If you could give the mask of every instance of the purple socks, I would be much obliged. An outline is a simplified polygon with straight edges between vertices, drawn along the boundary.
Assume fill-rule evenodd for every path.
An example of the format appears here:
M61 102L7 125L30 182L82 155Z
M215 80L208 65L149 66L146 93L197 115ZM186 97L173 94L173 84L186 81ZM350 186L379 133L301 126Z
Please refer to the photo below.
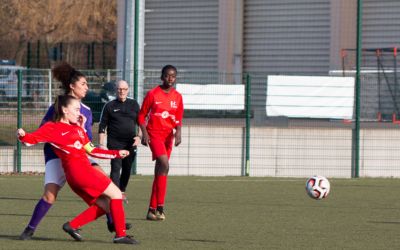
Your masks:
M30 221L27 227L28 227L31 229L35 230L38 225L40 222L45 216L52 205L53 204L48 203L42 199L40 199L36 205L35 209L34 210ZM113 223L112 219L110 215L111 214L106 214L107 219L108 223Z
M30 221L28 225L28 227L34 230L35 230L38 225L43 218L45 216L52 205L53 204L48 203L42 199L40 199L36 206L34 210Z

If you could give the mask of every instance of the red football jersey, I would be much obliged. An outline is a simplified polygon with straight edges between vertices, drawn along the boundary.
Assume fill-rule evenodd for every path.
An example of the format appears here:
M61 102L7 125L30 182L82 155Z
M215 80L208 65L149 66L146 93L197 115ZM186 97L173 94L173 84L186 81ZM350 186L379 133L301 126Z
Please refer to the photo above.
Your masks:
M58 122L48 122L32 133L28 133L23 137L18 138L25 144L30 145L48 142L53 146L54 151L61 160L67 181L73 190L89 204L92 204L104 191L107 188L111 181L105 174L91 166L86 153L98 158L112 159L120 157L118 150L105 150L98 148L94 148L83 129L79 126Z
M180 126L182 125L183 111L183 102L182 95L177 91L173 87L169 93L165 93L159 85L147 93L138 116L138 121L139 125L145 124L147 119L147 124L146 128L150 133L153 132L167 134L171 133L172 129L179 125Z

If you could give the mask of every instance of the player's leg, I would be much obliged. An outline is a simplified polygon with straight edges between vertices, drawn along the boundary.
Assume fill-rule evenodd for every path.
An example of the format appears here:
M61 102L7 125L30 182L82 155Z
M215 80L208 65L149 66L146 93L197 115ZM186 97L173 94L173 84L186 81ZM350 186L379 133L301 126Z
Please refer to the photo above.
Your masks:
M111 162L111 166L110 177L114 184L118 187L120 184L120 180L122 164L122 159L112 159Z
M115 232L115 225L114 225L110 211L110 206L109 208L110 203L110 199L108 197L104 196L100 196L96 201L96 204L100 207L105 211L106 211L107 221L107 227L110 233L111 232ZM128 230L132 228L132 224L126 222L125 225L126 230Z
M168 156L166 155L161 155L161 156L157 158L156 162L157 162L155 171L157 195L157 208L156 215L158 220L165 220L165 215L164 210L165 200L167 185L167 178L169 170L169 165Z
M63 230L66 232L77 241L81 241L82 237L79 232L81 227L95 220L106 213L110 213L109 203L110 205L110 199L103 195L97 199L95 204L91 206L87 209L68 222L63 225Z
M98 205L94 204L71 220L63 225L63 230L66 232L77 241L81 241L83 239L82 238L79 232L81 227L95 220L106 213L106 211Z
M114 243L131 244L137 244L137 241L131 237L126 235L125 222L125 214L123 205L122 200L122 193L118 187L114 183L110 183L110 184L103 193L105 195L110 199L110 211L114 222L116 235L113 240Z
M45 216L49 210L56 200L59 191L65 183L65 177L64 172L62 168L60 159L52 159L46 163L45 168L45 185L44 192L41 198L37 203L35 207L29 223L20 236L19 239L24 240L28 240L33 236L34 232L41 221Z
M166 154L163 154L158 157L156 161L157 162L155 171L157 190L157 208L156 215L158 220L165 220L165 215L164 211L165 201L167 186L167 182L169 170L169 160L172 150L174 137L172 133L164 140L164 145Z
M158 185L159 180L160 162L158 159L163 155L167 155L165 144L162 139L154 137L151 137L149 145L152 152L152 157L155 162L154 176L151 195L150 198L150 202L148 211L146 219L149 220L158 220L156 211L158 202L157 199L159 190L158 189L160 185Z
M129 148L129 156L123 159L122 160L122 167L120 179L119 187L123 194L123 199L125 203L129 203L128 202L126 195L126 189L129 182L130 176L131 178L131 173L132 165L136 157L136 147L134 148Z
M151 193L149 207L146 218L148 220L158 220L156 215L157 201L157 183L156 179L157 177L155 174L154 176ZM156 164L157 166L157 163ZM156 170L156 167L155 168Z
M120 174L122 166L122 159L112 159L111 162L110 177L113 183L117 186L119 186L120 180ZM107 219L107 225L110 232L111 226L113 225L113 221L112 217L110 213L107 213L106 217Z
M95 220L99 217L103 215L107 212L109 212L109 201L110 201L107 197L103 196L100 196L96 201L96 203L85 210L70 221L64 224L62 228L66 232L73 238L77 241L81 241L82 240L82 236L80 234L80 228L86 224L91 222Z
M96 201L96 203L85 210L70 221L62 225L63 230L68 233L71 237L77 241L82 241L82 237L80 234L80 228L89 223L104 215L105 214L110 212L110 199L106 196L102 195ZM112 227L113 227L112 231L115 231L113 223ZM130 224L129 223L129 228L126 228L130 230L131 226Z
M109 208L109 199L105 197L100 197L97 201L96 199L96 204L106 211L107 227L110 233L111 232L115 232L115 228ZM98 163L94 161L90 156L89 158L91 164L95 169L99 171L103 174L107 176L106 174ZM130 223L126 223L126 229L128 230L133 227L132 226Z

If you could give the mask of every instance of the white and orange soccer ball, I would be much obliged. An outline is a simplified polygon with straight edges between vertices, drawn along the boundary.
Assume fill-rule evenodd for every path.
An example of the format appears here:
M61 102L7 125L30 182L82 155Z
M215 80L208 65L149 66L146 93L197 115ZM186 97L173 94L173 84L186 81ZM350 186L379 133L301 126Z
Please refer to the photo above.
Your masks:
M314 199L319 200L323 199L327 197L330 191L330 183L326 177L320 176L311 176L306 182L306 191L309 196Z

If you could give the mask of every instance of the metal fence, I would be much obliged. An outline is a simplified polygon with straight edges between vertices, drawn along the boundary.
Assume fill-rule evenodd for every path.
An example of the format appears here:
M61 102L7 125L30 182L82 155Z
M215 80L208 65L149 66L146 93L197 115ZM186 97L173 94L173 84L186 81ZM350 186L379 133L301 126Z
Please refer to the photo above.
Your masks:
M176 88L184 94L185 114L183 130L183 143L178 147L174 148L171 159L171 175L199 175L216 176L221 175L280 176L299 177L317 174L334 177L352 178L354 171L354 115L349 118L331 118L328 111L325 118L287 116L268 113L271 103L268 98L272 99L273 80L269 74L248 74L238 75L207 72L179 72ZM15 135L15 131L19 124L29 131L36 129L47 109L59 92L59 83L52 80L51 70L20 69L20 82L16 71L11 75L1 75L0 124L0 172L23 171L44 171L44 158L41 151L42 145L31 147L22 147L20 153ZM400 173L399 161L400 135L396 118L395 100L389 90L377 92L379 85L377 72L364 72L362 76L361 93L360 172L360 176L399 177ZM93 126L94 144L98 142L97 133L98 117L106 100L104 97L110 96L109 83L121 78L123 72L115 70L94 71L89 70L84 72L88 79L90 91L83 102L90 106L96 121ZM153 165L149 148L139 147L137 166L137 174L153 174ZM138 89L142 92L142 96L150 89L160 83L159 71L144 71ZM99 160L100 164L108 171L109 165L108 160ZM299 108L305 108L317 95L309 94L309 101ZM286 93L279 98L293 97L286 88ZM383 100L387 101L386 111L382 113ZM21 91L20 103L18 99L19 82Z

